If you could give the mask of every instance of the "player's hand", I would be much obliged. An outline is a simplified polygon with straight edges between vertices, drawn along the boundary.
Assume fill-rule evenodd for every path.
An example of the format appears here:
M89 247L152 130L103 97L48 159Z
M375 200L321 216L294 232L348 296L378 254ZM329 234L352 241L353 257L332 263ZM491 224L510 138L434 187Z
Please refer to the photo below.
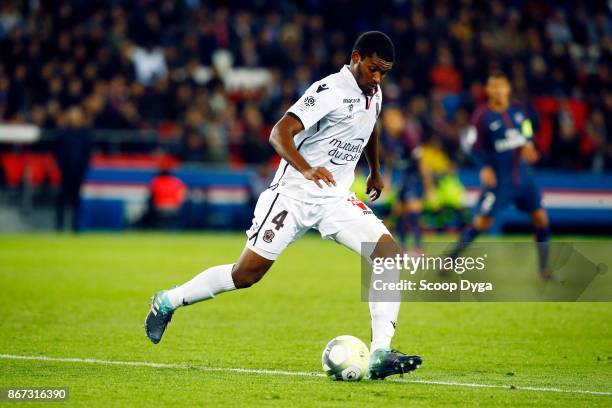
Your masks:
M530 143L522 147L521 154L521 156L523 160L530 164L532 164L538 161L540 157L539 153L538 152L535 148L533 144Z
M382 176L379 174L370 174L367 179L366 186L366 194L368 194L372 202L379 198L384 187L384 182Z
M480 174L480 178L481 184L485 186L485 187L492 188L496 186L497 182L495 172L492 167L488 166L481 168Z
M332 186L336 186L336 183L330 171L323 167L312 167L301 172L306 179L314 181L319 188L323 188L322 181L330 187Z

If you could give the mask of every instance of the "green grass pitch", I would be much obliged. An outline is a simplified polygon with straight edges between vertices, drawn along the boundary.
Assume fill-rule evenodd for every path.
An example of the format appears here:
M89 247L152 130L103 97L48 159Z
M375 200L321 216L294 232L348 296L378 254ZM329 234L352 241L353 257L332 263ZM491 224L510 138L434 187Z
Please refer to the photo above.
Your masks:
M0 235L0 387L69 387L69 405L90 406L418 406L518 406L523 405L612 406L612 303L407 303L402 306L394 346L405 352L423 356L424 367L404 379L423 382L364 381L357 383L333 382L320 376L284 375L274 370L321 374L320 354L327 341L340 334L351 334L367 341L370 335L368 305L360 301L359 257L335 244L310 235L291 245L264 279L251 289L223 294L213 300L178 310L161 344L153 345L146 339L142 325L151 295L157 290L180 284L208 266L235 261L244 244L244 234L191 234ZM160 367L76 361L21 360L10 356L40 356L126 362L168 363ZM246 372L213 369L238 367ZM523 387L552 388L558 390L530 390ZM490 388L465 384L500 386ZM602 394L578 393L591 390Z

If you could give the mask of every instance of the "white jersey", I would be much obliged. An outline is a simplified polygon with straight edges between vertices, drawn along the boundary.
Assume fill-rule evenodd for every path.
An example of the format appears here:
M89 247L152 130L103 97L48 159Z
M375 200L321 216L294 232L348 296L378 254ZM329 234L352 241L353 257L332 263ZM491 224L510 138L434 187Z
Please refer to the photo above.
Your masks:
M348 66L344 66L340 71L312 84L295 104L288 109L287 114L299 120L305 128L295 136L294 141L299 152L312 167L324 167L332 173L337 185L329 187L322 181L323 188L319 188L313 181L307 179L287 162L282 159L269 189L291 198L305 202L322 204L346 197L353 182L356 165L371 135L382 106L382 93L379 86L374 96L366 96L359 87Z

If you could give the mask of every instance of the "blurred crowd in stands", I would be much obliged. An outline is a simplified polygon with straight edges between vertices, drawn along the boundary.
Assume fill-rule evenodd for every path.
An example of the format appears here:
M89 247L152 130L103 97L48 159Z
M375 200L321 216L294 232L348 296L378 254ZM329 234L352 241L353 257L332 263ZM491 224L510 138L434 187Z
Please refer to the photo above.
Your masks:
M479 1L475 0L431 1L405 0L365 2L347 0L257 1L146 0L118 1L86 0L60 1L30 0L3 0L0 4L0 123L32 123L48 130L71 127L70 113L84 117L79 126L98 129L156 130L162 138L178 141L182 160L210 163L269 163L275 156L267 141L271 127L313 81L334 72L348 62L353 41L361 30L379 29L389 34L396 45L397 61L384 86L385 107L395 106L403 112L402 136L411 143L418 140L439 148L461 162L460 137L470 124L472 111L484 101L483 84L490 69L503 69L511 76L515 98L532 118L543 157L540 167L599 171L612 168L612 14L609 1ZM265 86L235 88L227 85L234 68L266 68L271 77ZM230 57L233 67L215 65L215 57L221 50Z

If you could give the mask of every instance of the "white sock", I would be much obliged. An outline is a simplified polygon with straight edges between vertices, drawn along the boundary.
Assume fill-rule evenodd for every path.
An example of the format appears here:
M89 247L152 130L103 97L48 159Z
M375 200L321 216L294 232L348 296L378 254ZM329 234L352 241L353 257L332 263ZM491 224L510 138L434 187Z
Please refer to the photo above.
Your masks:
M207 269L199 274L189 281L178 287L170 290L167 293L168 299L174 308L184 305L189 305L201 301L212 298L217 294L236 289L232 277L232 272L234 264L215 266Z
M391 340L394 335L400 306L400 302L370 302L369 304L371 319L372 339L370 351L373 352L380 348L390 348Z
M369 306L370 310L372 335L370 352L373 352L378 349L383 348L390 348L391 340L394 335L401 302L401 291L392 291L384 293L384 302L378 301L382 298L380 296L370 297ZM400 276L400 272L396 269L384 271L384 281L390 283L399 282ZM374 274L371 279L375 279Z

